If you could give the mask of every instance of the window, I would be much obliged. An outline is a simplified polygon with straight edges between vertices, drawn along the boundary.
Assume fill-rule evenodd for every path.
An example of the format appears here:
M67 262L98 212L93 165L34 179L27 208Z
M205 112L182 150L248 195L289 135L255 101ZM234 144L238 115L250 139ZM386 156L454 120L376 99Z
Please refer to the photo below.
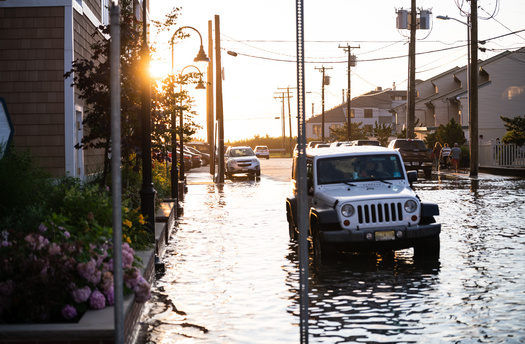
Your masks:
M364 118L373 118L373 109L364 109Z
M313 130L313 135L318 136L316 137L321 137L322 135L322 126L320 125L313 125L312 132Z
M339 157L320 159L317 162L317 181L319 185L335 183L359 181L361 180L394 179L403 179L404 175L402 167L402 161L395 155L386 154L382 155L345 156Z

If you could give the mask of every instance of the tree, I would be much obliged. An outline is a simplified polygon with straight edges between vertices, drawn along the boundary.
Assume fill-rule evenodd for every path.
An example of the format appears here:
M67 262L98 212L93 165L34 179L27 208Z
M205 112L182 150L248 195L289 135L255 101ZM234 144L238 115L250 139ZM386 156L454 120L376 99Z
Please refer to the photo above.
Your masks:
M405 127L401 132L396 134L397 138L399 138L403 139L407 138L407 132L406 125ZM418 119L416 116L415 120L414 127L419 127L420 125L419 117Z
M191 140L191 136L195 134L201 127L193 119L197 113L191 109L194 102L186 90L179 92L175 92L175 89L179 89L179 85L194 84L198 82L199 78L198 73L188 73L188 74L175 76L171 74L162 80L160 87L154 89L152 112L153 125L152 136L152 152L155 159L159 161L163 161L163 152L166 150L172 152L172 134L180 135L180 110L183 111L183 140L187 142ZM172 123L175 118L175 130L174 132ZM176 141L180 142L180 136Z
M330 128L330 138L334 141L346 141L348 132L347 127L348 129L348 122L345 121L343 125L336 128ZM351 122L351 132L352 136L351 136L350 140L368 139L363 128L361 128L362 122L357 123L355 122Z
M392 132L392 127L383 123L379 125L376 120L373 130L373 133L377 138L381 145L382 146L386 147L388 144L389 137L391 136Z
M456 142L460 147L466 143L466 139L462 128L460 124L453 119L452 118L446 126L440 125L437 129L434 136L432 137L433 141L427 140L427 147L434 147L435 142L439 142L442 144L447 143L451 148Z
M110 163L111 144L110 139L110 97L109 93L110 75L109 56L110 40L103 37L109 37L110 25L97 28L105 35L91 46L93 53L89 59L78 59L74 61L71 71L66 73L65 78L73 76L72 86L76 86L80 98L86 101L84 124L87 129L81 143L76 145L76 149L104 149L104 162L100 185L107 185ZM133 11L132 0L122 0L121 6L120 29L121 33L120 62L121 74L121 127L122 153L124 170L123 179L139 169L141 164L138 158L142 158L141 145L141 97L143 80L150 77L142 64L142 22L136 21ZM178 77L170 75L165 78L159 88L152 87L152 105L151 109L152 125L152 145L153 157L163 161L163 154L157 154L168 148L171 152L172 114L178 115L180 110L184 110L184 127L182 131L185 139L195 133L199 127L193 120L195 112L191 110L193 101L186 91L176 92L177 85L197 82L197 73L189 73ZM180 8L174 8L163 22L153 22L159 31L168 30L174 25L179 14ZM182 39L189 36L181 33L177 36ZM175 127L176 132L180 133L180 128ZM93 36L100 35L98 30ZM150 45L150 51L156 49Z
M87 129L81 143L76 145L76 149L104 149L104 159L102 176L100 181L101 185L106 185L110 167L110 154L111 150L110 133L110 96L109 92L110 78L110 63L109 58L110 40L104 37L109 37L110 25L98 27L104 36L91 45L92 55L90 59L83 58L75 60L70 71L64 74L66 78L73 76L73 85L78 89L80 99L84 99L86 104L84 111L85 115L83 123ZM131 0L122 0L121 5L120 30L121 34L120 61L121 75L121 125L122 155L127 162L126 167L131 163L131 158L140 154L140 130L136 129L140 127L141 89L141 83L143 76L140 60L142 40L141 31L141 23L135 20ZM98 30L92 36L99 36Z
M525 145L525 119L520 116L512 118L505 117L503 116L499 116L505 123L504 125L507 131L502 138L502 143L513 143L519 146Z

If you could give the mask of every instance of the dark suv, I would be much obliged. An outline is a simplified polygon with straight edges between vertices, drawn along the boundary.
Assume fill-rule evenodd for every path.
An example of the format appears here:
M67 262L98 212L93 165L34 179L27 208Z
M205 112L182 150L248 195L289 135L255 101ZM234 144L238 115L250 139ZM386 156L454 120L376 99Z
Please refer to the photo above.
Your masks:
M432 149L427 148L423 140L413 139L396 139L389 142L388 148L399 150L403 160L406 170L422 170L427 178L431 176L433 159L432 158Z

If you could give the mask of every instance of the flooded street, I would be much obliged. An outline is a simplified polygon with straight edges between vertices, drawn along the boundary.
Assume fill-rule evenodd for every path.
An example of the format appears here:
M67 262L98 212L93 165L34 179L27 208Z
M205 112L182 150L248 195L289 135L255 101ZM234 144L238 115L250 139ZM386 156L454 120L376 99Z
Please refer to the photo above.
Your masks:
M309 343L525 343L523 320L525 316L525 180L481 174L479 180L434 175L432 180L422 179L414 186L421 199L439 204L441 213L437 220L442 223L440 261L432 263L414 262L411 248L388 256L367 255L342 255L320 266L310 265L309 328ZM142 320L141 343L299 343L298 251L296 245L289 242L284 200L290 192L290 159L261 160L262 176L259 181L238 179L220 186L212 184L206 169L188 172L189 186L184 202L184 214L177 223L163 257L167 272L158 278L153 287L153 297L147 304Z

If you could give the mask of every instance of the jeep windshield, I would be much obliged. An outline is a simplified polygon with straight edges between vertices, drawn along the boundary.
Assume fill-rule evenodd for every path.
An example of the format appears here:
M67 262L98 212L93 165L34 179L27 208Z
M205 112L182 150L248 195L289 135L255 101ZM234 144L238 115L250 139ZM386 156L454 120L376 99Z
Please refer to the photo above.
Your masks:
M339 183L348 183L364 181L372 181L376 180L380 181L396 179L404 179L402 163L398 155L390 154L377 155L345 156L321 158L317 160L317 181L318 185Z

